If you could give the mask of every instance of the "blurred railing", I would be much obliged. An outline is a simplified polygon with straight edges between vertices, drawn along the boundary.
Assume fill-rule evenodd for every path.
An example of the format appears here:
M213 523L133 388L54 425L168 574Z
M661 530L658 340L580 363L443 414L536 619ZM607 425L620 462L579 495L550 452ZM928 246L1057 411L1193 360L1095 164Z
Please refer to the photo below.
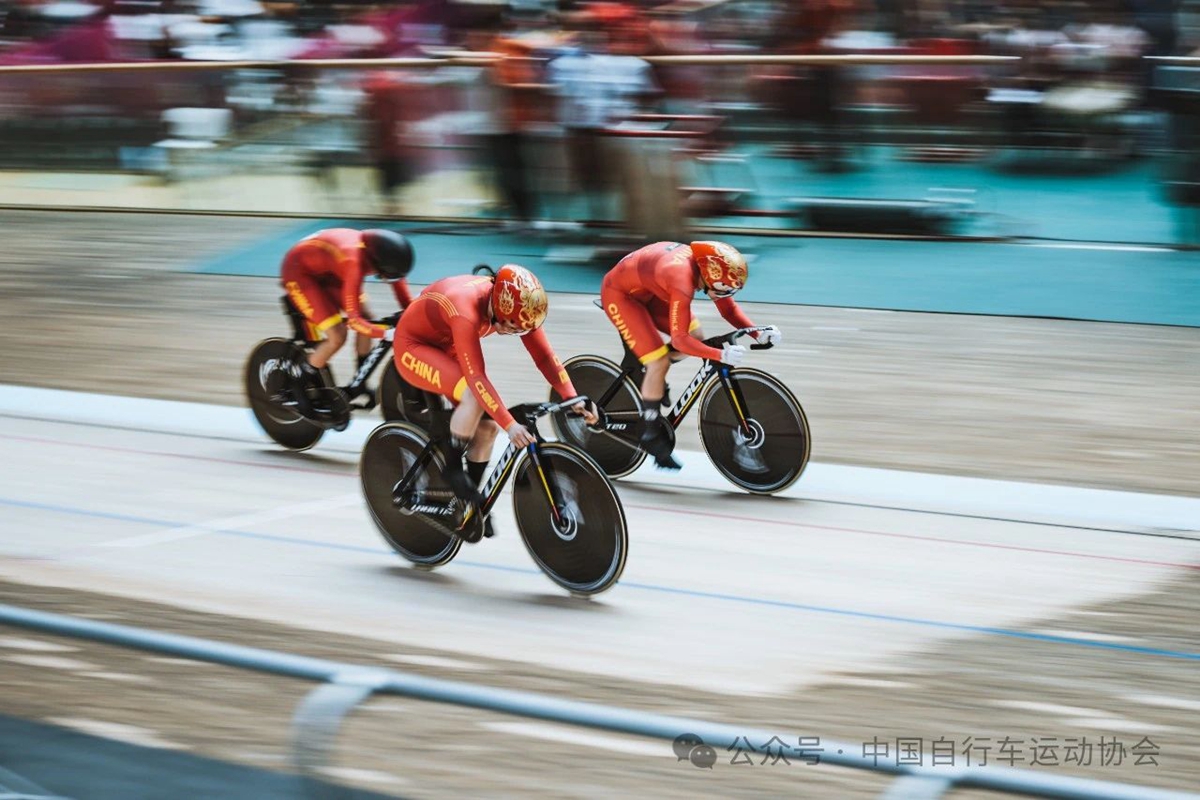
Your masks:
M1194 58L1155 58L1101 68L1093 64L1065 64L1050 70L1021 56L970 54L705 55L645 57L663 94L651 110L665 117L711 116L719 121L707 137L688 140L668 124L630 118L603 131L599 148L601 187L584 187L551 90L518 142L503 139L496 118L498 99L486 76L495 54L462 52L438 58L34 64L0 67L0 206L156 209L357 218L520 219L531 226L603 221L639 236L679 236L698 228L963 237L1021 237L1194 245L1200 181L1195 101L1172 102L1200 94ZM514 209L508 195L515 175L533 210Z
M767 754L770 742L783 740L770 732L745 730L727 725L566 700L541 695L428 678L388 670L228 644L0 604L0 623L34 630L318 682L322 684L304 699L293 717L293 758L302 775L312 779L310 788L318 790L317 773L331 755L342 719L373 693L390 694L671 741L679 761L694 755L689 750L702 743L710 748L734 749ZM1028 770L981 767L919 767L855 755L853 746L825 740L820 753L809 753L828 764L897 775L880 800L936 800L952 789L973 787L1029 796L1078 800L1200 800L1200 795L1096 780L1038 774ZM688 749L680 756L680 744Z

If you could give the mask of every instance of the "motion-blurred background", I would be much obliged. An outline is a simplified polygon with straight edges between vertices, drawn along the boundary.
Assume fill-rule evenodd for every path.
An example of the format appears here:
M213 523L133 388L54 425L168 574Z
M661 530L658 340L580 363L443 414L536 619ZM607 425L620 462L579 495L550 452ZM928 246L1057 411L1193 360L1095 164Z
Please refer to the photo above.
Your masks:
M1199 171L1196 141L1200 72L1184 57L1198 46L1200 4L1189 0L1014 1L886 0L603 2L397 2L388 4L238 0L113 0L103 3L22 1L0 4L0 67L167 60L173 70L7 72L0 84L0 203L207 209L496 218L570 239L570 227L586 221L614 222L637 238L679 237L697 222L767 228L1194 244ZM415 58L407 69L320 65L319 59ZM870 56L815 65L772 56ZM944 56L1004 56L950 63Z

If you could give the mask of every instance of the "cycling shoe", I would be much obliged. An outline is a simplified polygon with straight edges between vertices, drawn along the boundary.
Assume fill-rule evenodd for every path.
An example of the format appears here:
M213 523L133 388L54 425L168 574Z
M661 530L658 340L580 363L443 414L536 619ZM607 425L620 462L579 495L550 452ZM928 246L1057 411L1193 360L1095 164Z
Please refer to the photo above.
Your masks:
M673 437L669 435L661 419L654 418L646 421L646 426L640 441L641 446L647 453L653 457L657 466L662 469L678 470L682 467L672 456L674 445Z
M663 455L653 455L657 468L672 471L677 471L681 470L682 466L670 453Z
M477 509L482 507L485 499L467 473L463 469L456 470L452 468L447 470L447 480L456 497L465 503L474 505Z

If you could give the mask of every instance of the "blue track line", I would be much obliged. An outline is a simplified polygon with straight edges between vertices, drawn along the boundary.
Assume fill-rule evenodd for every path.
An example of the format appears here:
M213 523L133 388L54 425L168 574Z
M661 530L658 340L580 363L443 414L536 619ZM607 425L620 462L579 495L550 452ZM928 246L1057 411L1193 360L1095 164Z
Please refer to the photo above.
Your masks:
M632 589L704 599L842 616L872 621L908 624L1055 644L1070 645L1143 655L1200 661L1200 653L1095 641L1071 637L1032 633L1009 629L882 614L831 607L633 582L620 582L623 589ZM393 555L392 550L309 540L281 535L257 533L233 529L211 528L206 526L56 505L0 498L0 505L173 528L192 527L218 534L279 543L377 555ZM456 565L483 569L541 576L540 570L457 560Z

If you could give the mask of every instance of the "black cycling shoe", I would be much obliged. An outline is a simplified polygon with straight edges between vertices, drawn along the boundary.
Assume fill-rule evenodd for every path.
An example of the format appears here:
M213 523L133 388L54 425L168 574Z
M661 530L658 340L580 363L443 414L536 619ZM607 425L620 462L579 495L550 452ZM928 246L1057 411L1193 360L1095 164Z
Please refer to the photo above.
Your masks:
M306 362L302 362L298 365L300 373L292 378L290 386L290 393L295 401L299 412L307 418L314 419L320 417L321 413L319 409L320 391L325 388L324 379L319 371Z
M481 508L485 500L475 484L464 470L451 467L447 471L446 475L448 482L456 497L465 503L473 505L477 508Z
M665 424L659 417L645 420L645 426L640 442L642 448L653 457L657 466L661 469L680 470L682 465L672 457L674 442L665 429Z
M672 471L678 471L682 469L682 464L675 460L670 452L662 454L651 453L657 467L661 469Z
M669 409L672 405L670 397L670 388L669 384L664 384L664 391L662 399L660 400L660 404L663 409Z

